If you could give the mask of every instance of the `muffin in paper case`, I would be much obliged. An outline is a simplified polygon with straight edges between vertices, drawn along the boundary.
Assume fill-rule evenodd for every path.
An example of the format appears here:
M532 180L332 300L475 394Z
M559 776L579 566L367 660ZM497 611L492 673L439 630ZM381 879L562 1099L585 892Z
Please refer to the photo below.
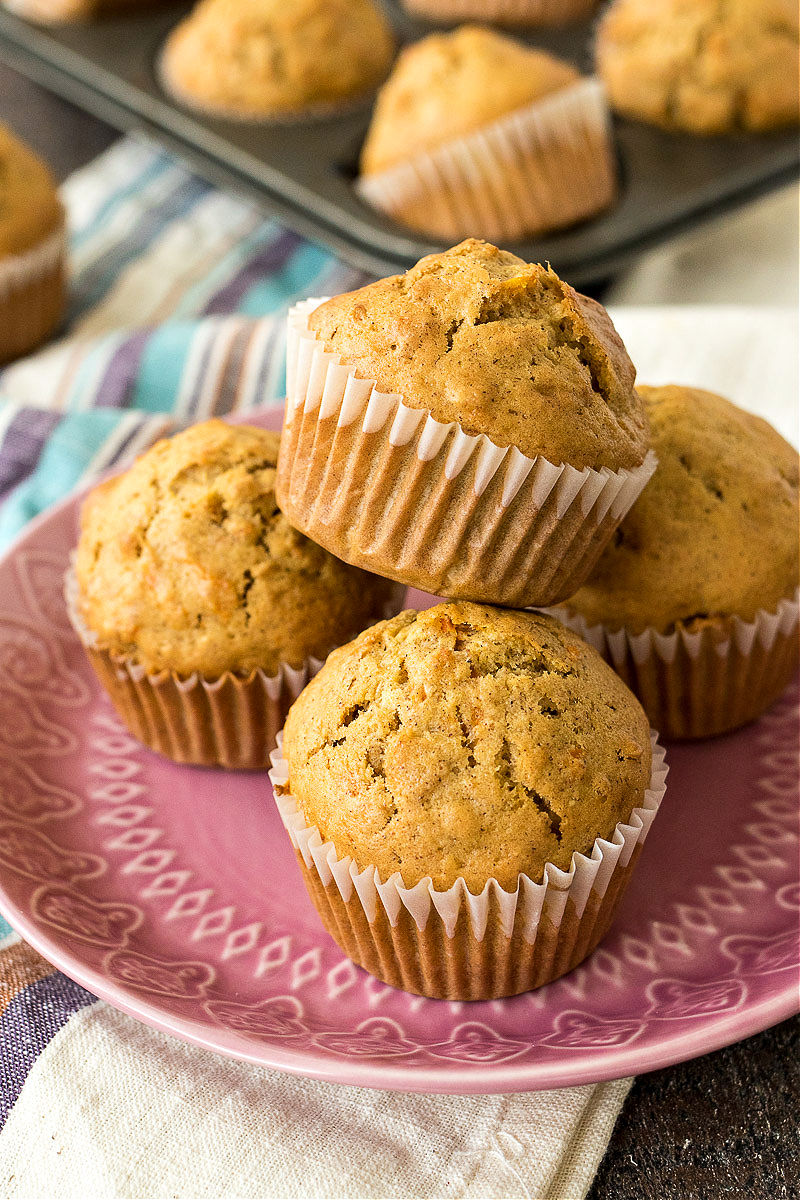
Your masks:
M366 202L416 231L451 240L474 235L499 243L573 225L608 208L616 196L616 176L605 87L597 78L583 78L506 115L476 131L440 145L386 169L361 176L355 187Z
M0 258L0 364L28 352L45 340L57 326L63 312L66 247L66 234L63 226L31 248L20 253Z
M570 971L588 956L607 933L666 789L665 752L651 733L653 755L650 785L626 822L619 822L610 839L597 838L589 854L574 853L568 872L547 863L541 882L520 874L515 892L505 891L493 877L476 896L461 877L446 891L436 891L429 877L406 889L399 872L383 881L375 866L356 864L351 857L340 858L332 842L323 842L317 826L308 826L288 788L288 767L281 751L280 734L270 773L276 805L293 845L307 890L329 934L352 960L388 984L421 995L452 1000L479 1000L513 995L539 987Z
M232 769L265 769L289 709L309 680L321 668L323 660L311 656L298 668L284 662L273 676L258 668L242 676L229 670L216 679L208 679L196 672L186 678L167 670L150 673L131 658L117 655L97 644L97 639L82 619L77 606L77 583L71 567L64 583L69 616L93 668L120 717L133 736L149 748L178 763ZM392 599L381 612L375 614L375 621L392 614L400 607L405 590L398 588Z
M798 668L798 620L800 613L800 589L793 598L781 600L774 612L760 610L750 622L735 616L712 616L682 623L666 634L650 627L636 634L624 628L612 629L603 624L590 625L583 615L566 606L550 608L549 612L589 642L617 672L640 701L650 721L666 739L701 739L729 732L756 719L780 696Z
M656 457L649 451L641 465L633 469L577 468L523 455L515 446L497 446L486 435L468 436L456 422L440 423L424 410L406 406L401 396L381 391L379 381L363 378L327 350L308 325L308 314L323 301L311 298L290 311L287 353L287 398L276 483L277 503L294 526L345 562L435 594L520 608L551 604L570 595L586 579L610 537L655 470Z

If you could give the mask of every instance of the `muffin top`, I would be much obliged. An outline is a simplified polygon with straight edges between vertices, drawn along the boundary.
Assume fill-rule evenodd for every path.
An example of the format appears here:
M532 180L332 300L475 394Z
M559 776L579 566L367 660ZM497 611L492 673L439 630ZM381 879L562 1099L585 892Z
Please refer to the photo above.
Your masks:
M364 174L377 172L484 126L548 94L575 82L581 76L571 65L481 26L467 25L445 34L434 34L407 46L400 54L391 75L379 93L371 125L362 150L361 169Z
M394 41L386 21L371 0L200 0L195 9L170 35L165 48L163 64L166 82L182 97L199 104L245 116L277 115L338 102L373 88L386 74L393 55Z
M604 552L590 580L566 604L593 624L601 622L614 629L624 627L637 634L649 626L668 633L674 626L734 614L751 621L760 607L774 612L780 599L792 596L798 585L798 459L796 451L765 421L742 410L720 396L693 387L640 387L650 418L654 448L660 461L657 470Z
M741 128L756 131L798 122L798 10L795 0L675 0L616 0L600 23L596 52L598 70L607 85L612 105L620 112L665 126L703 134L719 133Z
M458 602L442 604L421 613L408 611L378 625L334 653L290 709L282 748L289 767L288 787L308 822L334 843L339 856L351 855L361 869L374 864L384 880L398 870L408 888L429 875L437 889L447 889L462 875L471 891L479 893L490 876L512 891L521 872L538 882L548 861L568 870L573 852L589 852L597 836L608 837L641 801L650 782L651 754L647 717L621 680L584 641L547 616Z
M530 458L541 454L554 463L568 462L577 467L633 467L643 462L649 443L644 407L634 389L635 370L604 308L561 281L551 269L529 263L488 243L470 238L444 253L427 256L404 275L396 275L325 302L310 314L309 327L363 377L377 379L380 390L399 393L408 407L428 410L440 422L458 421L468 435L484 434L500 446L513 445Z
M324 657L332 645L341 643L383 612L394 585L339 561L293 528L275 505L274 486L279 440L277 433L211 420L155 444L127 472L94 488L84 504L76 563L79 613L101 648L132 658L152 672L163 669L215 678L229 670L243 675L259 667L274 675L282 661L298 667L310 656Z
M0 124L0 256L24 253L61 227L64 219L54 180L48 167L26 146L15 138L5 125Z

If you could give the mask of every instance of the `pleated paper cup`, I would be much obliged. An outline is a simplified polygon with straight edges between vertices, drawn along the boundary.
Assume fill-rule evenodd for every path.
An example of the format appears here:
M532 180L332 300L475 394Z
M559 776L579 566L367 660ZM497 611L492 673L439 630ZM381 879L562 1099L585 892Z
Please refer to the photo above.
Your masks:
M39 345L53 332L62 316L64 304L66 246L66 235L63 225L39 244L21 253L0 258L0 363L19 357Z
M559 26L588 18L597 7L599 0L402 0L404 8L412 15L439 22L460 22L478 20L488 23L527 26Z
M129 657L116 655L101 646L78 612L75 573L71 568L66 577L65 593L69 615L97 677L108 694L121 720L138 742L180 764L235 769L266 769L289 710L305 686L323 665L324 659L309 657L299 668L283 662L274 675L258 669L242 675L229 671L212 680L195 673L187 677L168 670L149 672ZM395 614L401 607L404 589L398 589L391 602L373 617L377 621Z
M465 236L479 236L497 243L571 226L608 208L617 194L609 112L603 84L596 78L583 79L511 113L477 131L451 141L380 172L361 176L356 184L358 193L367 203L414 230L453 242Z
M550 613L593 645L637 696L651 722L666 739L702 739L729 732L756 719L777 699L798 669L798 617L800 610L800 592L791 599L783 599L773 613L761 609L750 623L736 616L712 618L663 634L651 627L636 635L623 628L613 630L601 624L590 625L582 615L566 607L550 608Z
M568 872L547 863L541 883L521 874L514 892L506 891L491 877L478 896L471 893L462 877L447 891L436 891L429 876L407 889L399 872L383 881L376 867L357 865L351 857L340 858L332 841L324 842L317 827L308 825L288 786L288 766L282 755L280 735L269 773L278 810L294 847L307 890L327 930L349 958L386 983L409 992L450 1000L479 1000L510 996L539 987L570 971L586 958L607 933L665 792L667 771L664 752L652 733L653 761L650 785L626 822L618 823L610 839L597 838L589 854L574 853Z
M321 301L314 298L295 306L290 313L287 352L287 399L276 481L277 503L293 525L345 562L438 595L520 608L553 603L572 594L585 581L610 537L653 473L657 461L650 451L641 466L631 470L581 469L523 455L516 447L498 447L486 435L469 436L454 422L441 424L425 410L408 407L399 395L380 391L377 381L363 378L329 351L308 327L308 315Z

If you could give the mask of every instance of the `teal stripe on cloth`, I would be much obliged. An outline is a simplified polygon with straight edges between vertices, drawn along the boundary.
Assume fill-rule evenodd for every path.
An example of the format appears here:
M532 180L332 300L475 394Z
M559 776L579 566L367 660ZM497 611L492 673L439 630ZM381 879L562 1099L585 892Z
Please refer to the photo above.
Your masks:
M266 315L285 305L289 299L304 297L311 292L315 281L321 276L330 264L331 256L321 248L312 244L305 244L298 249L279 273L259 280L245 295L238 307L240 312L253 316Z
M124 421L130 421L130 414L124 411L98 408L90 411L66 415L56 425L42 449L37 465L28 478L14 489L0 509L0 550L10 544L28 521L72 491L79 482L110 437Z
M144 348L137 377L134 383L132 406L143 411L152 412L171 412L179 392L189 350L198 330L198 322L173 321L152 331Z

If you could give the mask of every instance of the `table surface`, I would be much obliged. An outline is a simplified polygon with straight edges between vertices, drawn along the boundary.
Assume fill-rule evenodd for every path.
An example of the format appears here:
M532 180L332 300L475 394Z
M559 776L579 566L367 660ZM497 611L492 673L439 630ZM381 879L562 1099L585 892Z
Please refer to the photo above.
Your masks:
M797 1136L797 1108L800 1095L800 1018L795 1018L734 1046L682 1065L638 1077L627 1099L587 1200L791 1200L800 1178L800 1141ZM50 163L59 180L91 160L117 139L117 132L0 63L0 117Z

